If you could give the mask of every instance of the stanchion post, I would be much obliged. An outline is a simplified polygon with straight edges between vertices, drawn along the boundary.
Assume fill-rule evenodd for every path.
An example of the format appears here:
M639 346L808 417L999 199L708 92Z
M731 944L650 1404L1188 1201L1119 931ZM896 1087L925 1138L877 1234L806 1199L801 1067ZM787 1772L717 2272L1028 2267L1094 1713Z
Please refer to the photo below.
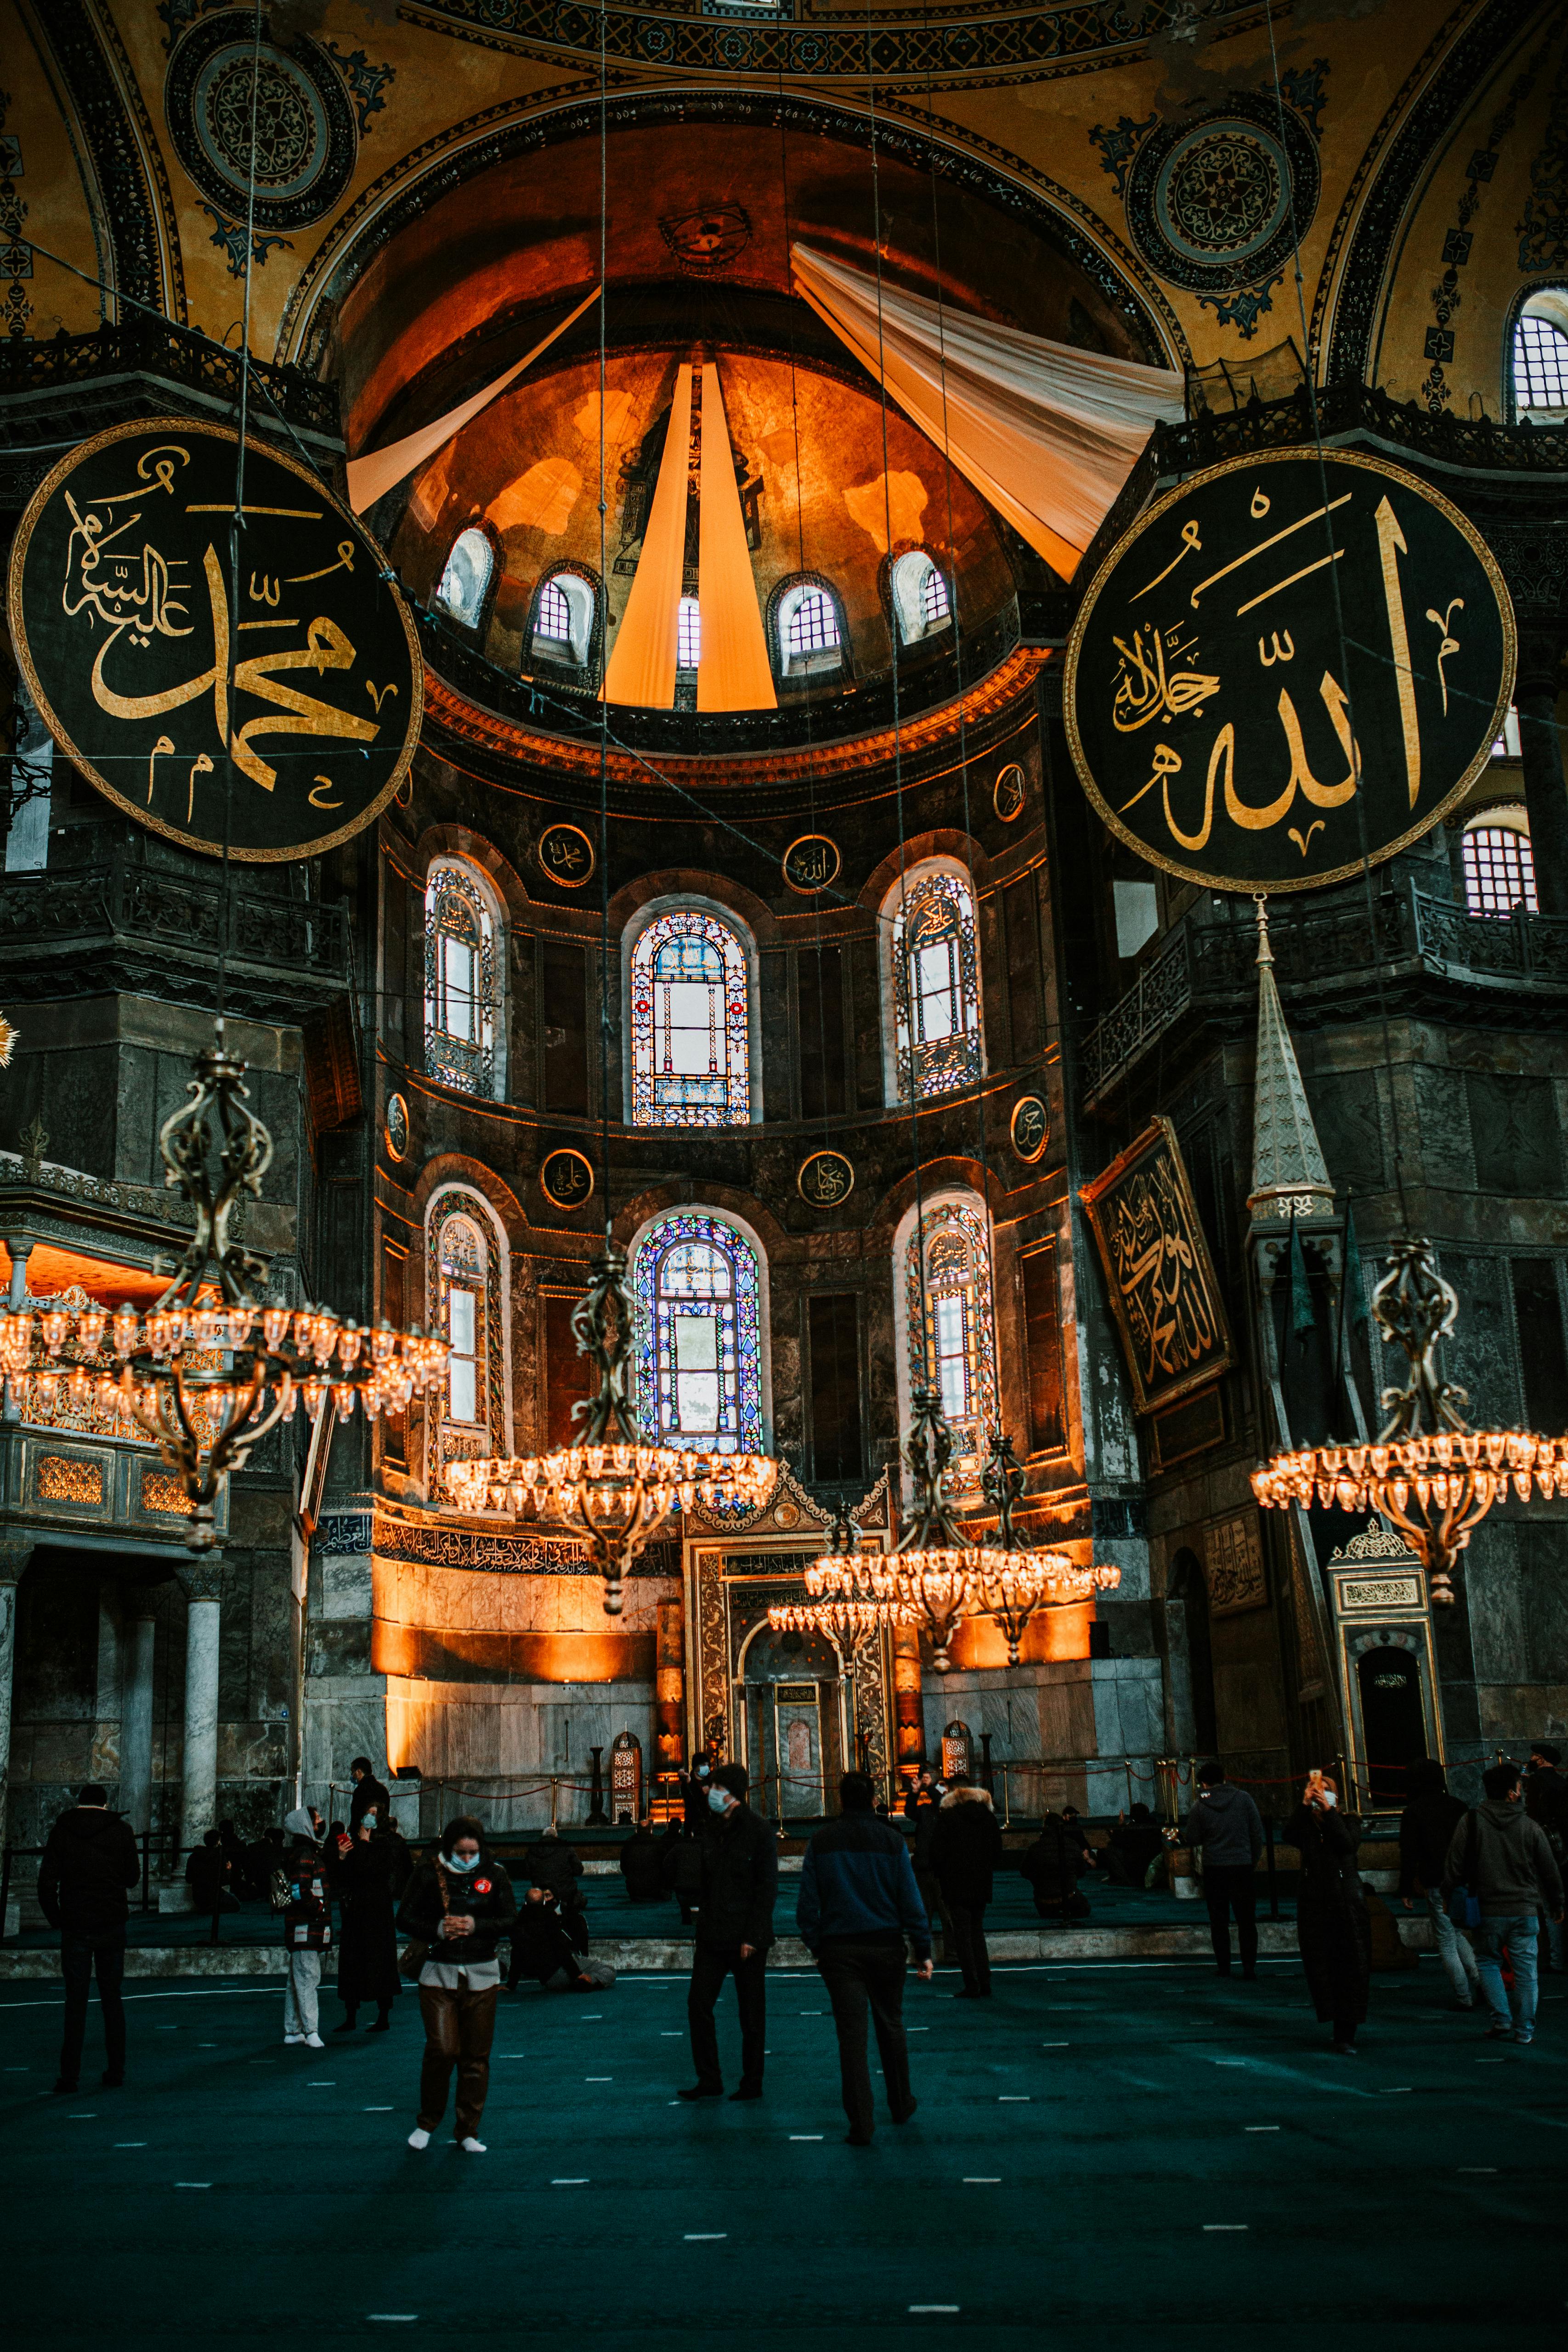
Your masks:
M1270 1812L1264 1816L1269 1911L1269 1918L1277 1920L1279 1915L1279 1906L1276 1849L1276 1826L1274 1815Z

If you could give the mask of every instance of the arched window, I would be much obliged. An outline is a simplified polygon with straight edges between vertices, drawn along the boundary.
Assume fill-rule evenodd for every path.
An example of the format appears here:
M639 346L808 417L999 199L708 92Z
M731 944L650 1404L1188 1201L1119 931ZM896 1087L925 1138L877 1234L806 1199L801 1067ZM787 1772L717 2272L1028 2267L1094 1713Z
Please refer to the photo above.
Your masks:
M700 665L701 646L700 612L698 598L684 596L679 599L678 612L678 670L696 672Z
M532 651L535 656L584 666L588 661L595 628L596 597L592 584L575 572L563 570L547 575L539 589L532 628Z
M471 1094L498 1099L501 1077L498 1051L499 978L496 908L488 886L475 870L458 860L438 859L430 867L426 898L426 1068L430 1077Z
M910 1385L934 1387L956 1443L952 1475L955 1492L977 1486L998 1410L989 1243L985 1222L978 1205L947 1199L920 1217L905 1245L905 1305L910 1347Z
M451 1349L444 1388L432 1393L429 1493L437 1503L446 1499L444 1467L451 1461L482 1457L505 1450L505 1397L500 1252L487 1213L475 1194L452 1187L437 1194L431 1206L427 1229L426 1286L430 1322Z
M945 870L930 870L896 887L889 898L898 1099L919 1100L959 1089L978 1079L982 1067L975 919L970 888L958 875Z
M1521 905L1530 913L1539 911L1531 845L1522 811L1493 809L1467 827L1461 844L1467 907L1470 916L1508 917Z
M482 530L472 526L463 530L454 542L435 596L437 607L463 626L478 628L496 564L492 542Z
M740 1452L762 1452L763 1440L760 1270L757 1255L748 1239L724 1220L703 1212L680 1211L663 1217L647 1230L637 1245L633 1270L636 1322L637 1402L639 1425L648 1443Z
M897 558L892 567L889 583L900 641L910 645L947 628L951 620L951 604L947 579L926 550L913 550Z
M837 602L831 591L819 583L805 579L787 585L778 596L773 614L779 667L784 677L837 672L843 667L844 655L842 624Z
M701 908L686 907L658 915L637 935L631 957L632 1124L646 1126L725 1126L747 1123L751 1118L749 990L746 952L742 941L729 925Z
M1531 296L1516 322L1513 334L1512 377L1515 404L1521 417L1560 420L1568 415L1568 289L1548 287Z

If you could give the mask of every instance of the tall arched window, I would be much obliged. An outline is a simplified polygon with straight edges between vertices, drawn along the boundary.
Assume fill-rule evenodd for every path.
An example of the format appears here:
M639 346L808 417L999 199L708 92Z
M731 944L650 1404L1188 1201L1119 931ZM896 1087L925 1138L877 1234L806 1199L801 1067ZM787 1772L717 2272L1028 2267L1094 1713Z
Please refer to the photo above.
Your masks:
M429 1489L433 1500L445 1500L444 1466L454 1460L482 1457L505 1449L504 1352L500 1251L487 1214L475 1195L455 1187L436 1195L427 1227L426 1293L431 1323L451 1349L445 1386L433 1393Z
M495 567L495 551L486 532L475 526L464 530L455 541L436 594L436 606L462 625L478 628Z
M890 572L890 587L900 639L909 645L948 628L951 619L951 606L947 578L927 551L917 548L897 558Z
M973 897L964 879L947 870L928 870L895 887L885 909L889 918L898 1098L917 1101L963 1087L979 1078L982 1067L976 933Z
M726 1221L704 1212L682 1211L665 1215L646 1232L637 1248L633 1275L636 1320L637 1404L640 1427L647 1442L735 1453L763 1450L761 1282L757 1255L749 1241Z
M1515 324L1512 352L1512 377L1515 405L1521 418L1540 422L1562 421L1568 414L1568 288L1543 288L1530 297Z
M1466 827L1461 843L1467 908L1470 916L1508 917L1521 905L1530 913L1539 911L1531 845L1522 810L1495 809Z
M695 907L659 913L637 934L631 955L632 1124L647 1126L722 1126L747 1123L751 1114L748 972L745 950L737 933L717 917Z
M499 1098L501 1076L498 1055L499 971L497 908L488 884L476 870L459 860L442 858L431 864L426 895L426 1067L428 1075L443 1083L478 1096Z
M538 593L531 634L532 653L537 656L584 667L587 663L594 637L596 595L589 582L573 570L561 570L545 576Z
M978 1207L950 1199L937 1204L919 1219L906 1244L904 1270L910 1384L935 1387L956 1443L952 1474L956 1490L977 1486L996 1417L997 1392L989 1244L985 1222Z
M777 592L771 609L779 670L785 677L838 672L845 663L841 609L833 592L820 581L805 578L789 583Z
M682 596L678 603L678 669L695 672L700 667L701 646L701 629L700 603L696 597Z

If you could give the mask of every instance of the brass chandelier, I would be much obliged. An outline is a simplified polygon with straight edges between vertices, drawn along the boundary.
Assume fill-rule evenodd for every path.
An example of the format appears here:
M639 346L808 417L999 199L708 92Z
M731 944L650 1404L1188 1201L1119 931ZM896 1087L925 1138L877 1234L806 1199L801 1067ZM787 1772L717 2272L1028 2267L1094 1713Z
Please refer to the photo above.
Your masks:
M326 1401L345 1419L359 1401L367 1415L397 1411L446 1375L448 1347L415 1327L404 1333L385 1323L365 1329L321 1307L258 1303L251 1288L267 1278L268 1263L230 1238L229 1221L241 1193L257 1196L274 1149L270 1132L248 1108L244 1063L227 1054L220 1020L215 1045L196 1056L188 1100L167 1119L159 1136L167 1187L177 1189L195 1212L195 1230L170 1283L144 1317L132 1306L0 1309L0 1370L15 1387L26 1381L46 1410L60 1401L122 1423L126 1436L153 1438L194 1508L185 1544L198 1553L216 1545L216 1508L231 1472L244 1467L254 1446L302 1401L310 1416ZM217 1185L210 1172L215 1112L219 1137Z
M579 1350L598 1370L597 1391L573 1409L585 1423L578 1444L536 1457L500 1457L451 1463L447 1471L448 1492L458 1508L468 1513L519 1513L526 1507L582 1541L604 1584L604 1611L611 1617L622 1613L624 1579L648 1541L678 1505L688 1510L698 1498L710 1507L752 1510L766 1500L776 1474L776 1463L764 1455L646 1444L638 1433L628 1392L634 1313L625 1282L626 1255L607 1242L594 1262L594 1280L571 1318Z
M1020 1664L1021 1643L1029 1622L1042 1606L1081 1602L1120 1585L1121 1568L1104 1563L1080 1567L1063 1553L1032 1548L1014 1524L1014 1511L1025 1494L1026 1472L1016 1460L1011 1437L996 1430L982 1482L984 1494L997 1515L997 1530L975 1551L975 1588L982 1610L997 1622L1008 1642L1008 1666Z
M1373 1443L1324 1445L1281 1454L1251 1475L1258 1504L1280 1510L1294 1506L1381 1511L1399 1528L1426 1568L1433 1603L1454 1604L1453 1572L1475 1527L1510 1493L1527 1502L1537 1486L1545 1498L1568 1491L1568 1440L1514 1431L1472 1431L1463 1416L1468 1392L1440 1380L1436 1360L1436 1344L1452 1330L1459 1310L1457 1294L1437 1271L1429 1240L1401 1236L1395 1243L1389 1271L1373 1296L1373 1313L1386 1339L1402 1347L1410 1367L1406 1387L1384 1391L1382 1402L1392 1415Z

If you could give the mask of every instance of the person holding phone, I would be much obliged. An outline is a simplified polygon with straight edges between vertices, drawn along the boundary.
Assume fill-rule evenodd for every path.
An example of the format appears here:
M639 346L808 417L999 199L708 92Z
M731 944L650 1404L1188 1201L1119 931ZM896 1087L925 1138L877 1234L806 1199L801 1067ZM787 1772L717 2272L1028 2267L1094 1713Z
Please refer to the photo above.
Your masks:
M422 2151L443 2116L454 2065L458 2071L455 2137L466 2153L487 2152L479 2134L488 2090L500 1971L495 1951L500 1938L510 1932L517 1909L511 1881L502 1865L484 1851L482 1828L472 1817L459 1816L446 1827L437 1852L417 1864L399 1911L396 1927L428 1952L417 1979L426 2037L416 2120L407 2144Z
M1367 2014L1370 1981L1371 1927L1357 1864L1359 1832L1340 1808L1340 1792L1332 1777L1315 1768L1308 1776L1301 1802L1286 1828L1286 1838L1301 1854L1297 1909L1299 1944L1317 2018L1331 2026L1331 2050L1339 2055L1355 2054L1355 2034Z

